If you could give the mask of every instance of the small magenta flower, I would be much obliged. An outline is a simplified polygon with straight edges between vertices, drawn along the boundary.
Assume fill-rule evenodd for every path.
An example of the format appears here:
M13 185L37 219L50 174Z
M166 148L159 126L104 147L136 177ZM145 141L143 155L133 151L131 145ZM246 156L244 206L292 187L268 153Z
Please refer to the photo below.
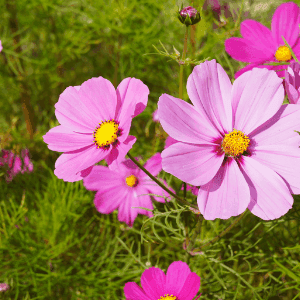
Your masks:
M235 79L245 72L251 70L255 67L260 68L265 68L272 70L286 69L287 65L274 66L262 65L263 63L270 62L290 62L294 61L290 51L283 41L282 36L284 37L297 57L300 57L300 42L299 35L300 13L300 9L297 4L291 2L280 4L280 6L275 11L272 19L271 30L255 20L245 20L240 24L242 38L234 37L230 38L225 41L225 50L236 60L249 63L251 64L243 68L235 74ZM277 71L277 75L280 77L284 77L284 71Z
M300 131L300 105L282 105L284 98L284 89L281 80L274 71L256 68L243 74L232 84L227 74L221 66L213 60L197 65L188 79L187 86L188 95L193 105L166 94L161 95L158 104L158 111L160 122L163 128L170 136L179 141L162 151L162 162L163 170L175 176L184 182L200 187L197 199L199 209L205 219L212 220L216 218L226 219L243 213L247 208L255 215L265 220L272 220L280 217L292 208L293 200L292 194L300 194L300 181L299 177L300 163L300 135L295 131Z
M5 283L0 283L0 292L4 292L8 290L9 289L9 285Z
M187 6L189 7L182 8L178 13L178 19L179 19L181 23L185 24L186 26L193 25L197 23L201 20L200 14L196 9L191 6Z
M113 86L110 81L101 77L86 80L81 86L69 87L60 95L59 100L55 105L55 113L60 125L49 130L47 134L43 136L45 142L50 150L64 152L56 161L54 174L59 178L69 182L74 182L80 180L90 172L94 164L104 159L109 165L115 160L119 162L123 160L125 156L137 139L129 134L132 118L141 113L147 105L149 90L147 86L139 80L134 78L126 78L119 85L116 90Z
M300 64L296 62L292 62L288 67L288 68L285 72L285 89L288 96L289 102L292 104L300 104Z
M141 277L141 282L142 288L138 286L135 282L129 282L125 284L124 291L126 300L192 300L198 293L200 286L200 278L196 273L192 272L187 264L181 261L176 261L171 263L166 274L161 269L154 267L145 270ZM195 299L195 300L199 299L200 295Z
M165 198L169 195L141 170L129 159L128 159L119 164L113 163L108 167L95 165L88 176L84 178L83 183L85 187L89 190L97 191L94 201L96 207L99 212L104 214L108 214L117 209L119 210L118 218L120 222L125 222L128 226L132 226L138 214L143 214L152 217L153 213L150 211L136 207L142 207L153 210L150 194L156 194L152 196L157 202L165 202L164 196ZM159 152L148 160L144 166L153 176L157 176L162 169L161 162L161 156Z
M33 165L29 157L29 153L28 149L22 149L21 153L21 157L17 155L15 155L12 151L3 149L2 151L2 155L0 157L0 167L1 167L5 170L6 176L6 181L9 182L19 173L32 172L33 170Z

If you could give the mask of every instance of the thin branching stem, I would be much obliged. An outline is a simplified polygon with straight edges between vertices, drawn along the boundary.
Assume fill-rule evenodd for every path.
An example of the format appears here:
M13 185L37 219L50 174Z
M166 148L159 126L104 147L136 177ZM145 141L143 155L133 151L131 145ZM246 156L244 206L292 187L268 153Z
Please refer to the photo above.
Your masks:
M235 219L233 223L222 232L214 238L208 242L200 246L195 252L199 252L203 248L211 244L212 244L222 237L232 229L245 215L246 214L246 210L245 212L241 214L238 218Z

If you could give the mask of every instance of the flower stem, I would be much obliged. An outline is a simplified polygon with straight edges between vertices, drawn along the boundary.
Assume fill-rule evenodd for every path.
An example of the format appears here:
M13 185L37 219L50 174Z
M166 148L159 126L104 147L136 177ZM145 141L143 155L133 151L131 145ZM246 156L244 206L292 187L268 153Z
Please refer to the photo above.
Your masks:
M180 65L179 82L179 99L182 99L183 93L183 65ZM188 30L189 26L185 26L186 28L184 40L184 47L182 57L182 61L184 61L186 55L187 49L187 48Z
M197 252L201 250L203 248L211 244L212 244L222 237L232 229L245 215L246 214L246 210L245 212L241 214L238 218L235 219L233 223L222 232L214 238L208 242L202 245L196 250Z
M197 236L199 236L201 232L202 225L203 219L203 215L196 215L197 221L196 228L195 228L193 236L191 240L190 240L188 245L187 246L187 252L189 252L193 250L193 247L195 243Z
M182 203L182 204L186 205L190 207L196 208L198 207L194 205L183 199L182 199L175 194L170 190L156 178L147 170L128 152L127 154L130 159L144 172L155 182L162 188L172 196Z

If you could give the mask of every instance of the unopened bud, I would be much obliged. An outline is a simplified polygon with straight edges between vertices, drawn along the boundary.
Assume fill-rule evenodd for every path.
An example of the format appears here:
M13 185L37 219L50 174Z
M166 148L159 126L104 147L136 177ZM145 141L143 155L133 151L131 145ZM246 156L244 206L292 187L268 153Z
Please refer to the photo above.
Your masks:
M178 13L178 19L179 19L181 23L185 24L186 26L193 25L197 23L201 20L200 14L196 9L191 6L187 6L189 7L182 8Z

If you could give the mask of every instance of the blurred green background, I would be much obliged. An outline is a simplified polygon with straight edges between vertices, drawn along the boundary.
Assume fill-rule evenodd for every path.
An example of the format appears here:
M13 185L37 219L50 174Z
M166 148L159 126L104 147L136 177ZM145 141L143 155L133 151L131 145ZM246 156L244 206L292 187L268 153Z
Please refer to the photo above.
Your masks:
M153 266L166 270L170 263L176 260L188 261L191 270L201 276L201 299L300 299L299 229L300 219L300 199L296 197L293 209L281 219L268 222L263 221L248 212L235 228L218 241L203 250L202 255L188 256L182 248L185 236L185 227L193 228L195 219L192 214L173 202L168 206L155 203L156 217L148 221L145 216L137 216L133 229L117 221L117 211L110 215L100 215L93 206L94 193L86 190L80 182L68 183L56 178L53 173L55 161L60 154L49 150L41 137L51 128L58 125L54 112L54 106L65 87L79 85L92 77L102 76L117 86L122 79L129 77L139 78L149 87L150 93L147 109L134 119L131 131L138 139L132 150L133 156L142 155L144 160L163 150L165 135L160 127L152 121L152 114L157 107L158 98L163 92L178 97L179 62L157 54L152 45L163 51L160 40L170 54L174 53L173 46L182 54L184 33L184 27L175 17L181 2L172 0L90 1L0 0L0 37L3 47L0 58L0 149L12 149L16 153L25 148L29 149L34 166L34 172L17 175L9 184L0 176L0 281L10 284L10 291L0 295L0 299L90 299L113 300L125 299L123 292L124 284L129 281L140 283L140 277L145 268ZM245 64L234 61L224 52L224 41L231 36L239 36L239 26L242 19L251 18L270 26L272 15L278 5L286 1L221 1L221 11L217 14L207 2L202 10L204 1L184 1L183 5L193 5L201 11L202 21L193 28L194 38L189 36L188 57L200 60L209 57L218 61L233 79L235 72ZM235 218L227 220L205 221L199 242L207 242L231 224ZM179 193L181 182L165 174L161 174ZM24 106L29 107L30 117L33 121L30 129L24 115ZM193 65L185 66L184 83L192 70ZM141 242L141 229L144 221L143 237ZM183 98L188 99L185 88Z

